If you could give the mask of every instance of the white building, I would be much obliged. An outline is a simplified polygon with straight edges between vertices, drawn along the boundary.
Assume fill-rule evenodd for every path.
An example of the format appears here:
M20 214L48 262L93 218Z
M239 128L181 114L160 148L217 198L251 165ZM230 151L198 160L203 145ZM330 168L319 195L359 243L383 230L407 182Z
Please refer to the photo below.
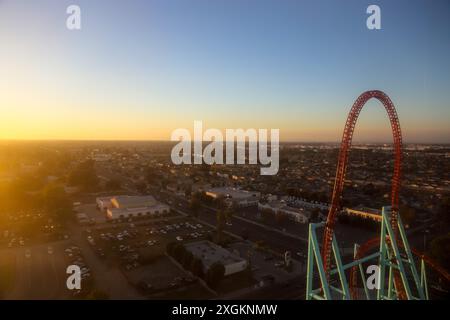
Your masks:
M130 208L143 207L152 206L159 203L153 196L149 195L145 196L116 196L111 198L111 203L114 208Z
M246 207L259 205L258 204L260 197L260 192L243 190L235 188L229 187L217 187L215 188L211 188L206 191L206 195L211 197L214 199L221 197L230 201L237 207Z
M105 197L97 198L97 204L101 210L106 211L106 218L113 219L147 216L159 216L164 215L170 212L170 207L167 205L159 202L152 196L115 196L111 197Z
M196 257L202 260L205 274L208 270L214 263L219 262L223 264L225 268L225 276L233 274L242 271L246 269L248 265L247 261L237 255L230 252L224 248L213 243L209 241L204 240L185 244L186 249L192 253Z
M107 210L107 218L112 219L149 216L162 216L168 214L170 210L169 206L164 204L156 204L152 206L139 207L131 208L112 208Z
M275 214L282 214L286 215L289 219L293 220L299 223L308 223L309 219L306 213L303 208L296 208L288 206L284 201L273 201L266 203L258 203L258 210L269 210Z

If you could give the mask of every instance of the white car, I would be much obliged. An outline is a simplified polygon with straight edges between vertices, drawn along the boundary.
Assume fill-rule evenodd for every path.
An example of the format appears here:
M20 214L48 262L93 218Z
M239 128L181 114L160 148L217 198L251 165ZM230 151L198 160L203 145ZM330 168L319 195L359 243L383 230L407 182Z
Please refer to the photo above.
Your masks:
M183 238L181 236L177 236L176 239L176 240L181 241L183 241Z

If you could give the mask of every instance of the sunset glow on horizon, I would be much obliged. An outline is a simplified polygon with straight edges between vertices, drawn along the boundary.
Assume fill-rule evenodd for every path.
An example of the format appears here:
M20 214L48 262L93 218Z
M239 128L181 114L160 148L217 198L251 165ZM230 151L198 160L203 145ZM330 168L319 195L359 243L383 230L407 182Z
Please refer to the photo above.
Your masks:
M432 8L426 7L424 1L380 1L384 11L382 31L371 33L364 27L365 5L352 0L345 4L287 1L275 6L273 1L228 2L224 1L198 1L189 5L179 1L135 1L130 5L117 1L77 1L82 10L83 28L78 31L68 31L65 26L65 9L71 1L44 1L34 2L17 0L0 3L0 67L4 76L0 78L0 139L5 140L169 140L171 132L178 128L192 129L193 120L201 120L210 128L279 128L281 141L339 141L348 111L356 98L364 90L377 89L385 91L392 99L400 116L406 142L450 143L450 60L450 45L446 40L450 22L449 3L439 2ZM376 100L364 109L355 136L356 141L388 142L392 140L386 113ZM402 9L405 3L415 8L407 12ZM361 20L355 19L361 10ZM270 28L265 25L270 19Z

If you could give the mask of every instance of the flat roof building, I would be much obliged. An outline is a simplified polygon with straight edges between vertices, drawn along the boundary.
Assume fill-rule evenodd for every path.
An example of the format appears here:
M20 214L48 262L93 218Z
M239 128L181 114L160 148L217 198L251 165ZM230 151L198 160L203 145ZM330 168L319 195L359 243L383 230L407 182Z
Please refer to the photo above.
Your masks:
M152 195L142 196L134 196L122 195L120 196L100 197L96 199L97 205L102 211L106 211L106 218L113 219L148 216L158 216L167 214L171 211L169 206L158 201Z
M111 202L114 208L136 208L141 207L152 206L158 203L153 196L149 195L145 196L118 196L111 198Z
M308 223L309 219L303 208L297 208L289 206L283 201L279 201L275 200L277 201L273 201L266 203L258 203L258 210L269 210L275 214L284 214L290 219L300 223Z
M111 208L107 210L107 218L112 219L128 218L133 217L156 216L160 216L168 214L170 212L170 208L167 204L158 203L151 206L138 207L128 208Z
M242 271L246 269L248 264L246 260L242 258L237 255L232 253L226 249L211 242L206 240L202 241L198 241L185 244L186 249L192 253L196 257L202 260L205 274L214 263L219 262L223 264L225 268L225 276L233 274Z
M260 198L260 192L254 191L250 191L229 187L217 187L206 190L206 195L211 197L215 199L222 197L225 199L229 199L235 206L240 207L256 206Z

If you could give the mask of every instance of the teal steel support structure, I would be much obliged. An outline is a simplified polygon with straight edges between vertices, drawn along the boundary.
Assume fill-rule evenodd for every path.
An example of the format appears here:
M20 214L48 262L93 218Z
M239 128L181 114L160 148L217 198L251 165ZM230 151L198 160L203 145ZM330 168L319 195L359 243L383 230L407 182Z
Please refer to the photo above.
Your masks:
M319 229L324 227L324 223L311 223L309 226L308 249L306 299L328 300L337 299L347 300L352 298L347 278L349 271L352 267L357 266L362 283L366 299L391 300L399 299L394 282L394 274L398 271L407 299L413 300L417 299L424 300L429 298L424 260L421 261L421 270L419 275L406 237L406 233L400 218L398 216L398 240L390 224L391 207L382 207L380 246L378 251L343 265L336 237L333 234L332 248L334 260L334 264L327 277L323 264L317 233ZM374 289L372 294L366 284L364 265L369 262L378 265L379 276L378 287ZM355 245L354 258L359 247ZM317 270L318 278L314 276ZM314 287L317 282L319 286Z

